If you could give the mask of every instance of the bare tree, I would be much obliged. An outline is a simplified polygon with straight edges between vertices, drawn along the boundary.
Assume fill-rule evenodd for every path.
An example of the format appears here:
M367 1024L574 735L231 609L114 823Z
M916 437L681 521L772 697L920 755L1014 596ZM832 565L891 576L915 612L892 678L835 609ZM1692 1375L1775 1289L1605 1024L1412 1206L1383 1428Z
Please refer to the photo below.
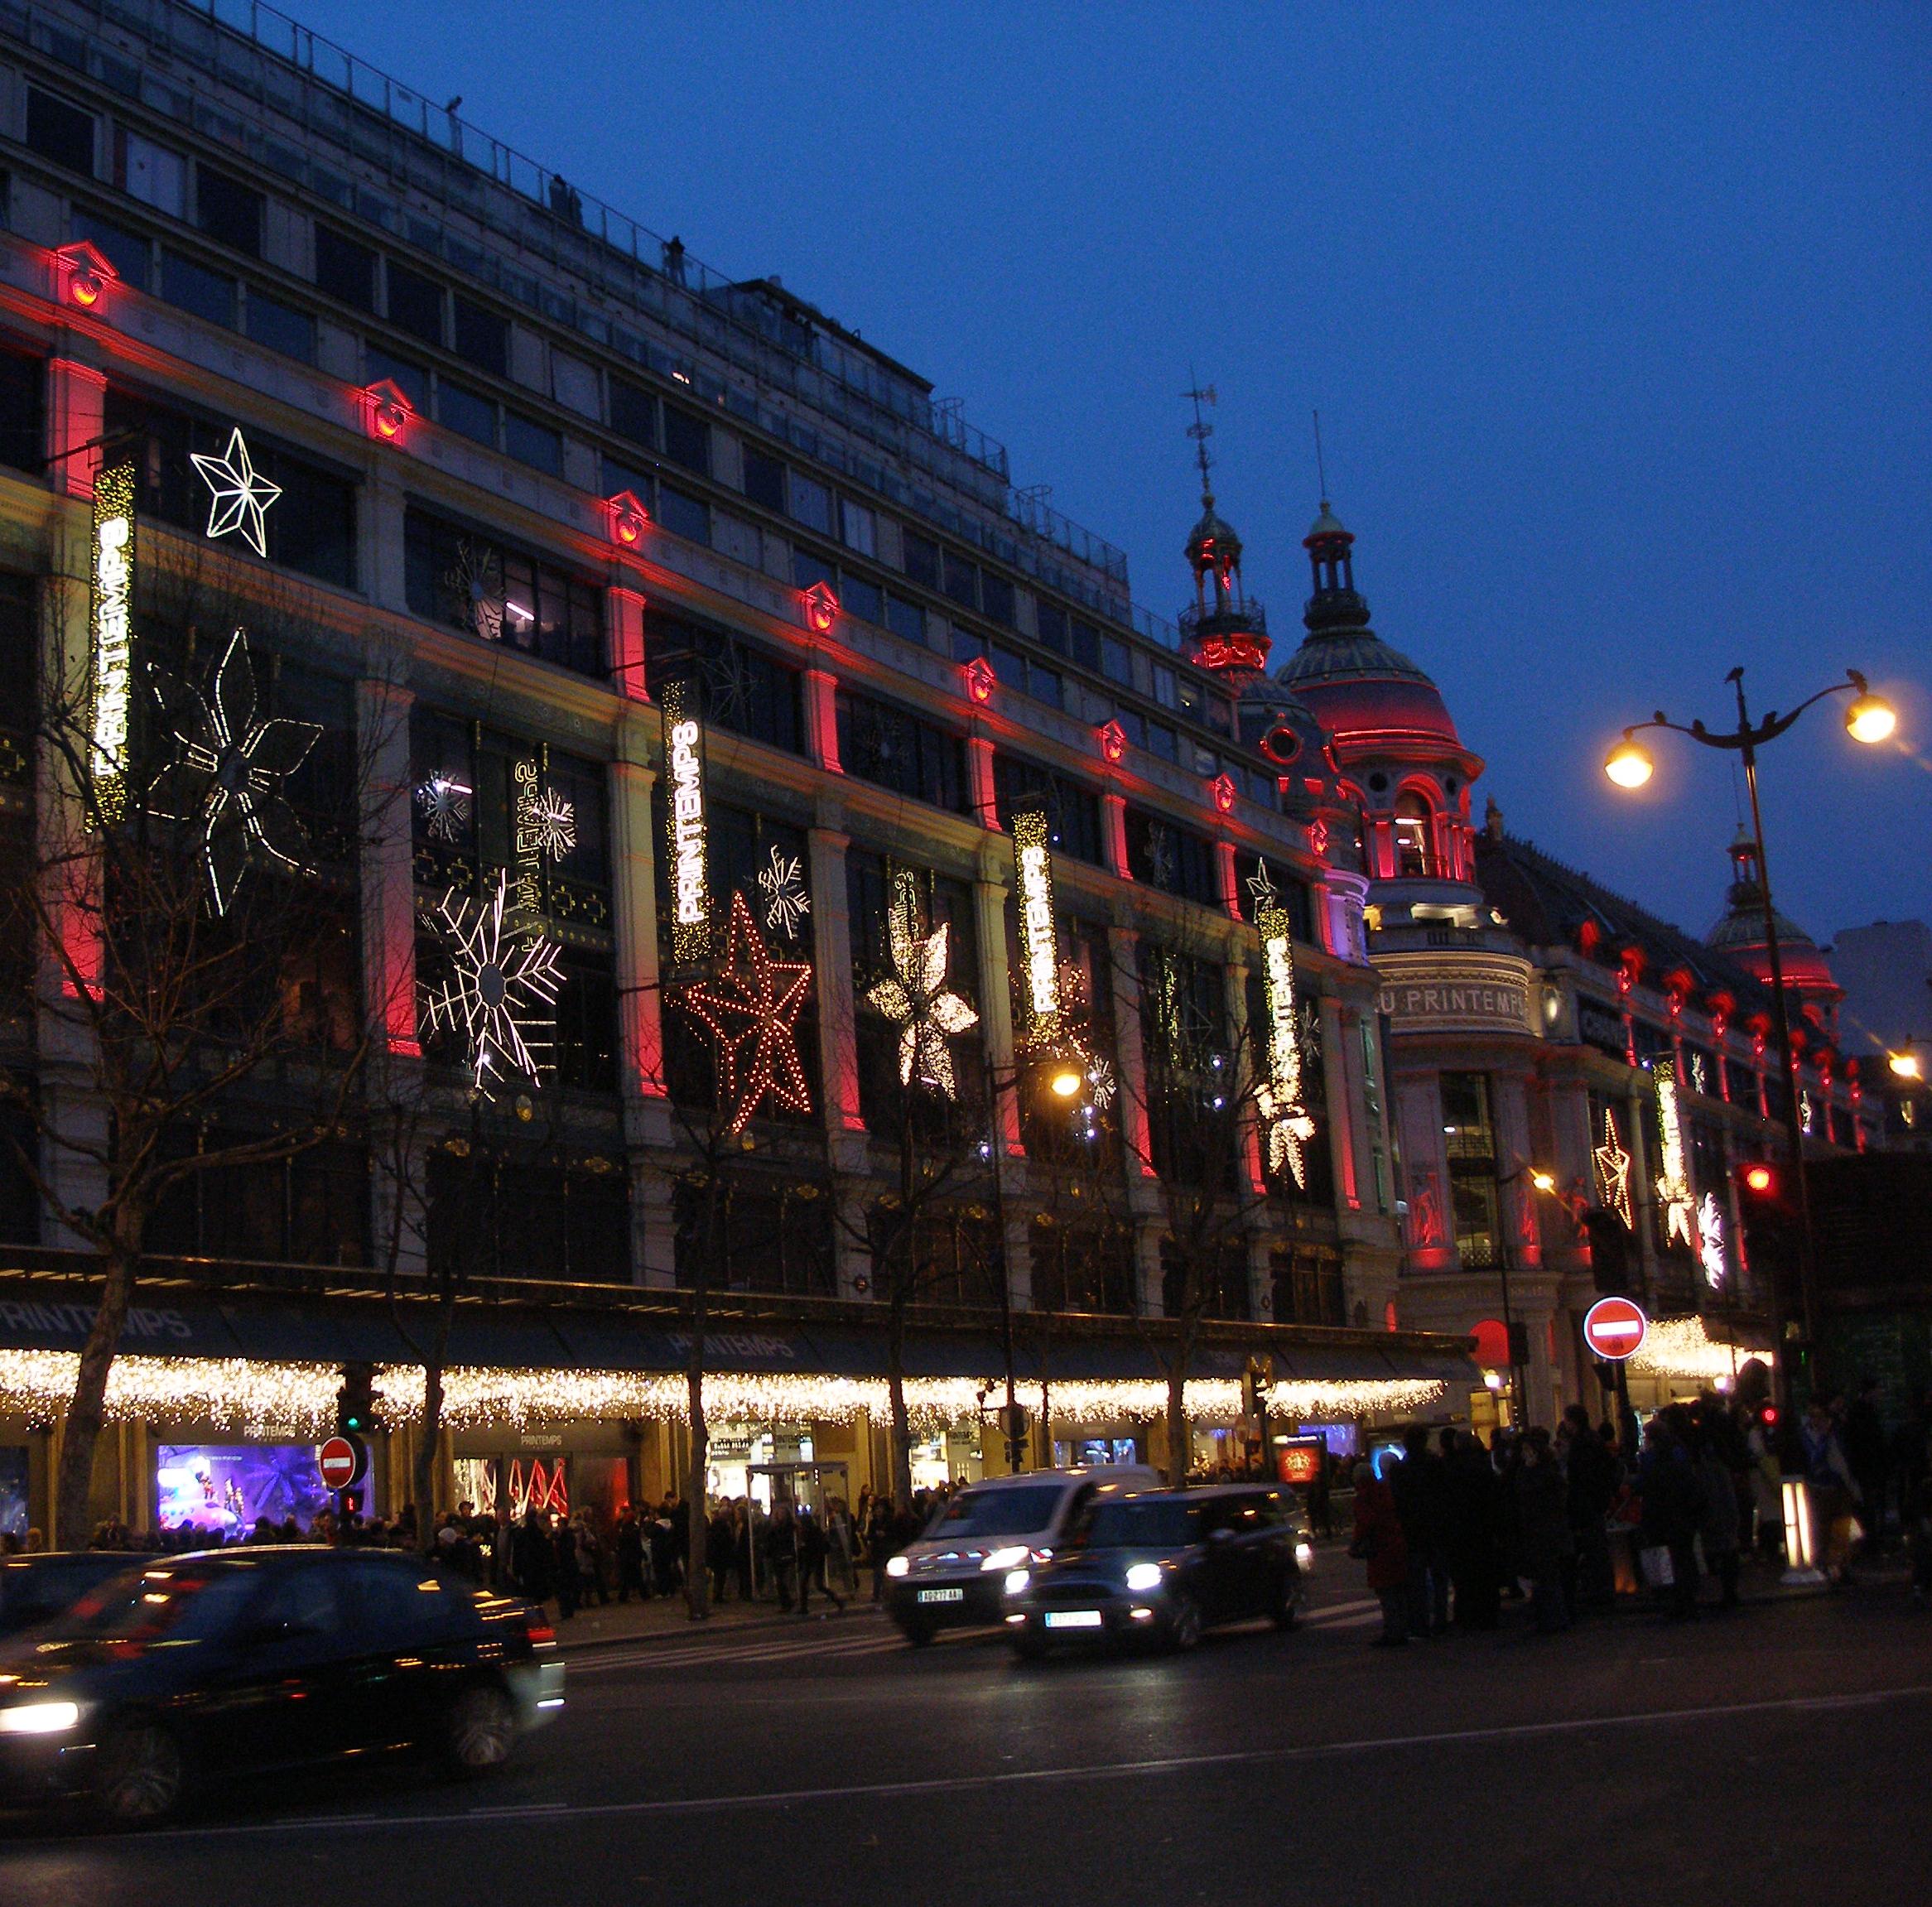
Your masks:
M277 711L278 661L313 644L301 598L282 585L238 599L207 558L152 566L132 604L124 736L78 640L79 584L55 600L33 703L37 816L30 863L7 885L5 933L34 951L13 1003L33 1027L32 1050L0 1066L0 1096L20 1115L15 1160L60 1230L95 1259L102 1283L67 1412L55 1490L55 1540L81 1542L109 1376L157 1219L207 1175L272 1165L351 1133L366 1040L358 998L354 869L361 778L357 737Z

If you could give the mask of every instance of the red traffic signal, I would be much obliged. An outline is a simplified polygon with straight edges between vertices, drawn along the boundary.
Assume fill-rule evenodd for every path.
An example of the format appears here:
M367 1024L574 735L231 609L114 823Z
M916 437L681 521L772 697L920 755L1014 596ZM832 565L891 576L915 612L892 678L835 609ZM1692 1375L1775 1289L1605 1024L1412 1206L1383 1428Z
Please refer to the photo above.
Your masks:
M1775 1195L1778 1188L1778 1174L1771 1166L1762 1163L1754 1163L1741 1168L1740 1178L1742 1189L1761 1198Z
M1775 1428L1780 1419L1780 1413L1775 1404L1768 1403L1762 1406L1761 1413L1761 1422L1766 1428Z

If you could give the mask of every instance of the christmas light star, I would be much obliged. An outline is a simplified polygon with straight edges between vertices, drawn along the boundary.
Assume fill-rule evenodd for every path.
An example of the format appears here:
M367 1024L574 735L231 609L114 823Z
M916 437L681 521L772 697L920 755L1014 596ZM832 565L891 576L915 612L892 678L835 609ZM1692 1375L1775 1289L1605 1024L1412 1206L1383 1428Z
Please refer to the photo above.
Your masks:
M151 814L200 831L215 915L225 913L254 849L291 870L301 867L308 843L301 823L282 793L282 783L303 762L322 730L316 725L280 719L256 721L256 690L243 630L237 628L212 672L207 696L157 669L151 670L152 682L175 745L175 758L156 777L146 799Z
M547 939L517 932L505 925L511 884L508 870L499 870L494 893L481 905L449 892L426 922L446 941L454 970L452 978L437 989L423 991L423 1017L429 1028L455 1033L469 1043L468 1068L473 1091L489 1098L493 1081L508 1075L535 1084L547 1066L556 1004L563 982L557 946Z
M1262 913L1277 905L1278 895L1265 859L1258 859L1257 873L1245 883L1253 899L1255 917L1258 919Z
M774 960L764 943L742 893L733 893L725 956L715 979L700 980L672 994L674 1001L710 1033L716 1056L720 1095L728 1110L727 1134L738 1135L768 1097L788 1109L807 1114L812 1109L809 1088L797 1046L796 1023L811 988L811 963Z
M865 997L874 1009L900 1024L899 1071L903 1085L917 1079L950 1099L957 1094L947 1037L977 1025L978 1014L961 997L947 988L949 928L944 923L923 939L917 933L917 888L913 875L900 874L888 924L893 975L872 986Z
M258 554L266 557L266 511L282 496L282 489L259 474L253 467L239 426L233 431L225 454L220 458L191 453L190 460L211 491L210 514L205 535L212 540L238 531Z
M1621 1145L1613 1115L1607 1108L1605 1114L1605 1143L1592 1153L1600 1201L1604 1208L1614 1213L1628 1230L1634 1227L1630 1194L1631 1156Z

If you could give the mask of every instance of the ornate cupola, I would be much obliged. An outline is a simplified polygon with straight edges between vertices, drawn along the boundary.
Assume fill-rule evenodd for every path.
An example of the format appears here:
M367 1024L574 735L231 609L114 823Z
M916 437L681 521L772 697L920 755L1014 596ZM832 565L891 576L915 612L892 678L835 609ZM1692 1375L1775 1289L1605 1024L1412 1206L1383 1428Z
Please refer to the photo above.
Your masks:
M1369 606L1354 587L1351 551L1354 537L1334 515L1327 496L1321 499L1318 514L1303 542L1313 571L1313 592L1304 609L1304 624L1311 636L1342 633L1366 628L1370 621Z
M1733 872L1724 913L1706 936L1706 945L1731 955L1764 985L1770 983L1769 952L1764 923L1764 890L1756 841L1742 822L1728 850ZM1783 978L1787 990L1808 1004L1815 1003L1828 1017L1843 994L1824 953L1804 930L1780 912L1775 916Z
M1187 541L1184 551L1193 576L1195 597L1178 617L1185 657L1197 666L1230 679L1236 688L1265 672L1270 648L1263 604L1245 597L1241 575L1241 542L1236 532L1217 513L1211 484L1211 460L1207 444L1214 427L1202 420L1201 405L1216 402L1212 387L1190 391L1196 420L1188 433L1196 441L1202 487L1202 514Z

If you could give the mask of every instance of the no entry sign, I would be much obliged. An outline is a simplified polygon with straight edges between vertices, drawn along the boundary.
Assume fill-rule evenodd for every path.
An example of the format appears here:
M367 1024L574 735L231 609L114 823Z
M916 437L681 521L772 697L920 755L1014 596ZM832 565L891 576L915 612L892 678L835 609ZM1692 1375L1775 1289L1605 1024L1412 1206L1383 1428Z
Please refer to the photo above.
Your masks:
M1627 1298L1613 1296L1600 1299L1588 1312L1583 1327L1586 1342L1596 1357L1617 1361L1629 1357L1640 1348L1647 1332L1647 1320L1640 1307Z
M368 1467L368 1452L361 1439L338 1434L325 1441L316 1450L318 1467L323 1484L331 1491L339 1491L350 1487L362 1478Z

